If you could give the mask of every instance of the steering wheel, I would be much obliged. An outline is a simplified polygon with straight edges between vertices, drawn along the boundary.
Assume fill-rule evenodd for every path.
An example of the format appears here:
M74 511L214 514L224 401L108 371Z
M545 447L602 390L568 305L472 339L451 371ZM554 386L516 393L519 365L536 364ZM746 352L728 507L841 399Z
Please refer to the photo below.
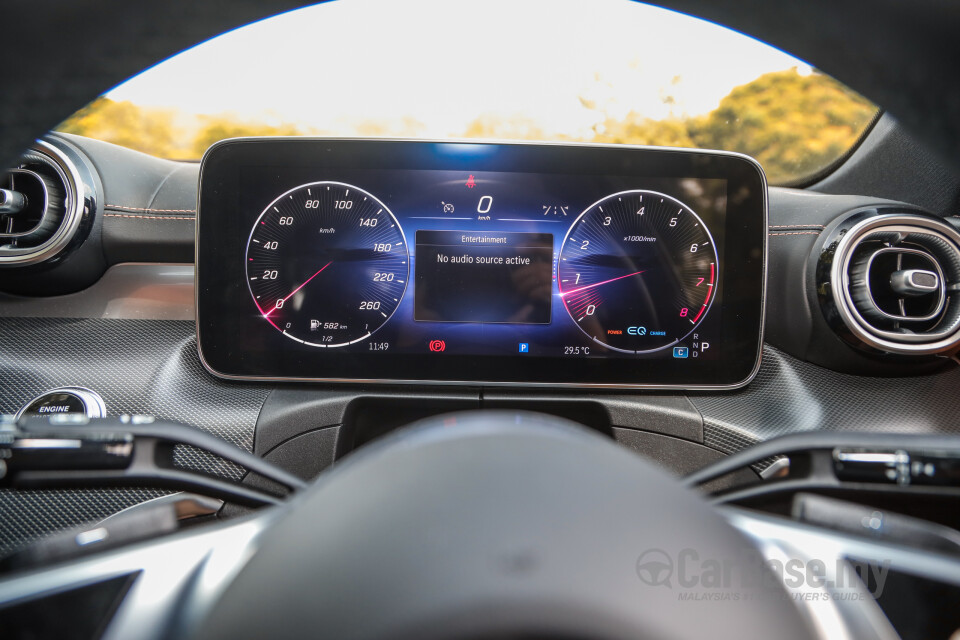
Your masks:
M809 638L809 629L779 583L768 576L759 550L702 499L650 464L598 434L565 420L533 413L484 411L438 416L407 428L346 458L306 493L268 515L270 524L252 545L256 549L196 630L196 638L278 637L393 638L633 638L760 637ZM696 602L681 596L692 581L699 581Z

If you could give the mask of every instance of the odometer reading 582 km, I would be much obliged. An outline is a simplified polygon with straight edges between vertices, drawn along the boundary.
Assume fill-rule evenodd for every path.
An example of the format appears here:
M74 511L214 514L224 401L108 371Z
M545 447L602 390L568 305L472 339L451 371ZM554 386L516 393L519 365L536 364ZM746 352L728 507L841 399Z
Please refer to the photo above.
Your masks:
M658 351L682 341L704 320L713 301L718 277L717 251L710 233L703 221L691 208L671 196L651 191L631 190L610 195L588 207L571 225L560 252L557 271L560 296L572 319L585 334L596 342L616 351L638 353Z
M245 259L248 286L255 305L263 319L284 335L300 343L314 347L333 348L361 342L372 335L392 316L405 292L409 269L408 251L402 230L388 207L373 195L353 185L325 181L301 185L282 194L267 206L255 222L250 234Z

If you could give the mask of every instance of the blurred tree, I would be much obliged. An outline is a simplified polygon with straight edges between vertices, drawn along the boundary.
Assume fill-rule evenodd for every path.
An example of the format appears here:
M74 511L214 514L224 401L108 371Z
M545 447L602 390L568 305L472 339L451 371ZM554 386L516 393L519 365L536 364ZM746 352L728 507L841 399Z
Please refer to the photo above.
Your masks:
M289 136L302 135L308 133L291 124L269 125L262 123L243 122L228 114L223 114L216 116L199 116L201 127L198 133L194 136L191 151L189 157L200 158L212 144L228 138L258 136Z
M116 102L101 96L77 112L57 127L59 131L81 135L109 142L161 157L171 157L175 150L178 137L173 125L174 111L141 108L128 101Z
M604 120L594 127L594 142L717 149L741 152L756 158L763 166L771 183L787 183L813 174L836 160L852 147L878 110L873 104L829 77L817 72L803 75L794 69L766 74L749 83L735 88L707 115L694 118L672 118L653 120L633 111L621 119L605 116L604 110L594 101L581 96L581 104L602 114Z
M485 112L469 123L462 137L469 138L494 139L505 140L545 140L556 139L556 136L547 136L533 118L518 114L508 116Z
M421 136L426 128L422 122L410 116L405 116L397 119L364 119L347 124L346 128L352 131L352 135L360 137L391 137L414 138Z
M717 109L705 116L688 121L689 134L696 146L742 152L755 158L762 164L771 183L784 183L812 174L833 162L853 146L877 111L873 104L829 77L815 72L803 76L794 69L766 74L751 82L735 88L720 103Z
M639 114L632 112L622 120L608 118L601 124L595 126L594 142L694 148L698 145L690 137L687 121L677 118L670 118L662 120L655 120L643 117Z
M804 75L793 69L766 74L732 90L712 113L693 118L670 117L657 121L634 111L620 118L609 115L610 101L591 97L607 95L610 88L599 74L594 78L599 87L588 88L579 102L598 116L593 135L578 138L547 132L536 114L482 114L467 125L462 136L468 138L538 140L569 140L662 146L722 149L745 153L760 160L772 184L788 182L813 174L843 155L856 141L876 112L876 107L828 76L815 72ZM103 140L165 158L198 159L211 144L228 137L272 135L316 135L320 132L293 124L244 121L229 113L214 116L179 114L171 110L141 108L129 102L116 102L102 96L59 125L58 130ZM390 119L333 122L335 134L365 137L418 137L428 128L410 114ZM669 103L673 96L664 94L663 101Z

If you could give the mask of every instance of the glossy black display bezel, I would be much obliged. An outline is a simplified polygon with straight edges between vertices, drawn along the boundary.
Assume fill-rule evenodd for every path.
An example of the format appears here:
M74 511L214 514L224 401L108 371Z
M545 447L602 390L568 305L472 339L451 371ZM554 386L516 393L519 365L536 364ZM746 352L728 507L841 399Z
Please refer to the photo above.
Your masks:
M196 245L196 303L198 346L203 365L215 375L232 379L362 382L430 382L450 384L511 384L703 389L736 388L750 381L758 369L762 342L767 236L767 184L760 165L748 157L732 153L620 146L287 138L250 138L224 141L213 146L202 159ZM241 171L259 167L279 179L285 170L313 169L321 180L325 170L348 169L392 170L415 169L633 176L640 178L716 178L728 181L725 262L720 276L724 294L721 306L724 356L715 366L691 367L673 359L649 359L485 356L480 355L344 352L333 355L300 348L278 333L266 338L269 348L254 350L246 348L242 335L256 327L245 325L243 310L250 306L242 260L250 225L261 209L239 206Z

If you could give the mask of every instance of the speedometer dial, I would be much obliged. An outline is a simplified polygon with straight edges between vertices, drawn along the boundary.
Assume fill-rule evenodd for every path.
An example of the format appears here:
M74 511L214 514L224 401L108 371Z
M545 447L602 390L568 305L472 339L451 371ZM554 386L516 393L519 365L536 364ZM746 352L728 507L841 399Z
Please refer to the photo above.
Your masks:
M409 268L405 237L396 219L385 204L373 195L353 185L335 182L316 182L299 186L277 197L259 216L250 233L245 259L248 286L255 305L263 319L288 338L312 347L335 348L359 342L369 337L388 321L399 305L405 291Z
M718 270L717 252L712 237L703 221L692 209L673 197L652 191L634 190L609 195L587 208L570 227L559 255L557 272L560 295L572 320L592 340L617 351L639 353L657 351L678 343L688 336L708 314L714 296Z

